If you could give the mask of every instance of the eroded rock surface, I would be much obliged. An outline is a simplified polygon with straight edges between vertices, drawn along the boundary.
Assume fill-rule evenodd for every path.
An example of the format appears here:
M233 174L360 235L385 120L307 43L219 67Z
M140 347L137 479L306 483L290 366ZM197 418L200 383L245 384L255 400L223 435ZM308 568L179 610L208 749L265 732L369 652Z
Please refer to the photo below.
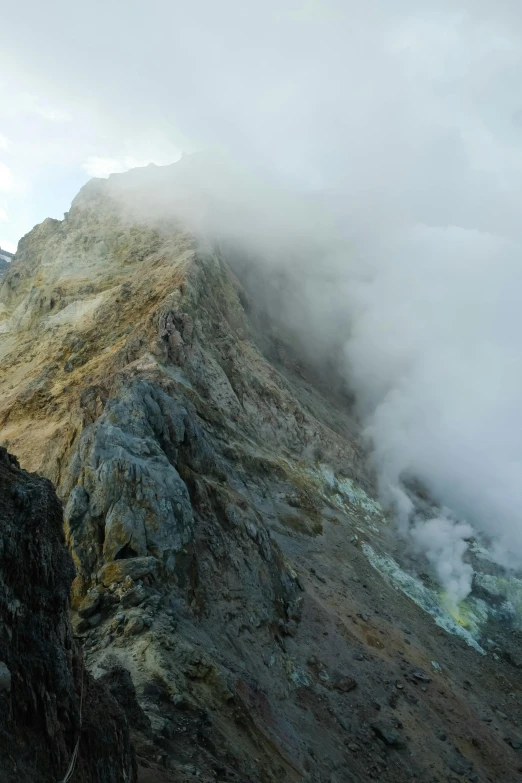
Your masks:
M111 188L115 180L91 183L80 193L65 221L47 221L24 238L0 288L1 325L0 434L27 468L42 470L56 485L64 503L66 536L77 569L73 587L74 625L93 675L107 683L131 722L142 783L193 780L335 783L347 781L469 781L513 783L522 777L519 751L521 675L517 661L518 625L506 626L481 594L482 620L468 629L444 609L426 563L411 563L376 498L372 478L365 468L348 396L301 353L283 330L265 317L222 256L173 223L143 225L128 217ZM493 573L482 589L495 590Z
M106 688L92 679L85 667L81 650L74 640L69 617L69 593L74 571L70 554L65 546L61 506L49 481L19 470L17 460L0 446L0 778L6 783L24 781L55 783L65 776L79 739L74 780L92 783L131 783L135 780L135 764L125 717Z

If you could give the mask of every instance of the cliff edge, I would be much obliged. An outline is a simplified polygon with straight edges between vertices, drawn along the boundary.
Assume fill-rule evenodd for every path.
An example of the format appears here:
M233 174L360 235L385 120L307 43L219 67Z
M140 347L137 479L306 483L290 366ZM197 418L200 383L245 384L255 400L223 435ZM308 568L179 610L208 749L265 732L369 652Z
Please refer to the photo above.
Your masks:
M84 783L131 783L135 780L135 764L125 717L106 688L94 681L86 669L81 649L74 639L69 617L69 593L74 571L71 557L65 545L61 507L50 481L20 470L16 459L0 447L0 770L3 783L30 781L52 783L65 779L68 770L74 771L73 780Z

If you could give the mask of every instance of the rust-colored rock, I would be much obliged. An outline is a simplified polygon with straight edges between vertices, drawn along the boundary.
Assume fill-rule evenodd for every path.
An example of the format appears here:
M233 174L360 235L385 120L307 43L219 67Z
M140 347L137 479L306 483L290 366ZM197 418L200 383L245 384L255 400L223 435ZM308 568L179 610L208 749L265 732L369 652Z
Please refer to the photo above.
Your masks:
M108 587L115 583L118 584L128 579L135 581L148 576L152 576L157 572L158 566L158 561L152 557L137 557L110 562L103 567L98 574L98 579L104 586Z

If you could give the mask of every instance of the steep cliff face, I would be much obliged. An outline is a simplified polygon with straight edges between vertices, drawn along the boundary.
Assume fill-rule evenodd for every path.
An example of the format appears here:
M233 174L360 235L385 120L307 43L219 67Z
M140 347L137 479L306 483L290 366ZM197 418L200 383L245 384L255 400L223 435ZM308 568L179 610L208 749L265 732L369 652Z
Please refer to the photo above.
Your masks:
M348 398L304 360L281 329L268 322L223 257L172 221L151 227L130 219L105 183L94 181L82 191L64 221L46 221L25 238L0 287L0 435L26 468L43 471L56 485L65 505L65 534L77 569L72 590L75 631L82 639L90 671L106 680L130 717L143 781L199 779L238 781L445 781L453 778L511 783L517 779L520 677L517 654L518 620L514 610L507 626L501 607L519 594L516 580L502 581L492 565L481 562L482 587L467 605L468 621L450 616L423 564L409 561L378 502L361 453ZM141 706L134 704L125 683L129 672Z
M96 783L129 783L135 779L135 764L125 717L106 688L93 680L84 665L83 654L74 639L69 617L69 591L74 572L71 557L65 545L61 507L50 482L20 470L16 460L0 447L0 759L1 779L7 783L30 780L53 783L64 778L78 746L74 780Z

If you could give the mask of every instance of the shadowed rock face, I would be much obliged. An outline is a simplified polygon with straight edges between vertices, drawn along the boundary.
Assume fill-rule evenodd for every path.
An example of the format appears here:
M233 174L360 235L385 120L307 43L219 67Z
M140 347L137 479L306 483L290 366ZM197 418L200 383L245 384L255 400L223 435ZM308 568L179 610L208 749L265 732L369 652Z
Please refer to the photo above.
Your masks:
M84 667L83 654L74 640L69 619L69 591L74 572L72 561L64 542L61 507L50 482L20 470L14 457L0 447L0 763L2 782L37 781L55 783L65 775L77 741L80 736L79 754L74 780L92 783L129 783L135 780L135 765L124 715L107 690L93 679ZM83 709L80 718L80 698L83 688Z
M11 261L13 257L13 254L7 251L5 251L0 248L0 279L4 273L8 268Z
M152 556L158 560L167 573L175 571L176 557L193 540L193 517L188 489L176 470L179 450L188 430L197 426L189 420L187 411L158 388L148 383L138 381L108 402L104 411L82 438L71 464L68 480L73 484L66 511L70 544L76 556L79 567L78 582L88 580L104 564L122 559ZM134 574L135 579L148 574Z
M324 783L470 780L513 783L519 774L521 674L518 654L520 626L512 613L508 630L498 610L506 591L516 597L517 580L503 582L482 559L481 593L469 605L469 623L458 622L445 608L425 562L411 560L376 499L371 475L365 468L348 396L315 363L305 361L298 345L258 307L223 257L176 225L144 226L125 215L107 183L93 182L79 195L65 221L46 221L22 240L17 256L0 287L0 434L26 466L43 471L55 483L65 508L65 534L77 569L72 592L74 628L84 647L88 669L106 685L128 716L137 752L140 782L225 780L237 783Z

